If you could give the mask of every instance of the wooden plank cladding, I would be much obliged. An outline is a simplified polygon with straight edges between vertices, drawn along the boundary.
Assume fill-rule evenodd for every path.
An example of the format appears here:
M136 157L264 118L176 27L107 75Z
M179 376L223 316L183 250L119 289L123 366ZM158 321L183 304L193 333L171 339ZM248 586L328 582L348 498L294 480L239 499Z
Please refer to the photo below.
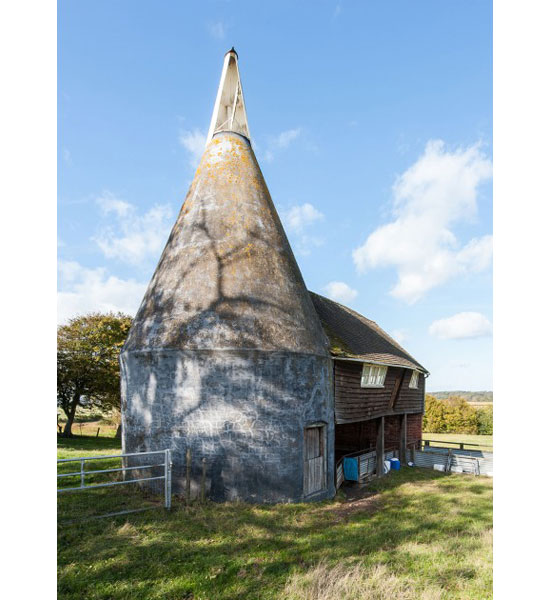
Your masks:
M424 397L425 385L423 373L418 376L418 389L408 387L413 370L396 367L388 367L383 388L361 388L362 362L334 360L335 407L336 423L351 423L388 415L408 413L422 413L424 409Z
M378 438L381 433L379 427L381 422L381 418L374 418L366 421L342 424L337 424L335 428L335 450L337 459L347 454L376 447ZM384 417L384 443L385 449L394 449L405 443L409 449L413 443L419 449L422 437L422 413L406 413L406 424L403 420L403 413Z

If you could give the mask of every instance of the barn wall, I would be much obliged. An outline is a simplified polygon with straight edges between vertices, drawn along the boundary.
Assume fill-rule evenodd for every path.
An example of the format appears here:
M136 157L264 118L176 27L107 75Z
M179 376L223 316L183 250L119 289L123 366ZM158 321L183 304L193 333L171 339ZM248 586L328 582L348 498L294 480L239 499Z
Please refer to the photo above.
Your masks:
M361 388L360 383L363 363L350 361L334 360L335 396L335 411L336 423L341 424L363 421L380 416L407 413L421 413L424 409L424 403L425 381L423 375L419 377L419 389L408 388L412 371L395 367L388 367L384 388ZM400 390L395 400L393 408L389 406L396 381L404 370L404 375Z
M250 351L211 351L152 350L146 351L122 352L121 357L121 381L124 453L171 448L173 459L173 486L176 494L185 490L185 454L188 447L193 451L192 488L198 494L202 457L207 459L207 496L218 501L239 499L254 502L303 501L304 427L317 422L326 422L327 457L327 489L307 499L329 498L335 494L332 474L334 470L334 428L332 362L330 358L296 353Z
M397 448L399 445L401 421L402 416L399 415L385 417L385 444L386 448L392 447ZM407 444L414 442L419 442L422 438L422 413L417 414L407 414Z
M367 421L341 424L336 424L336 439L335 444L337 461L342 455L375 447L377 435L378 418L374 418ZM386 449L399 447L401 415L391 415L385 417L384 438ZM420 442L422 435L422 413L416 414L407 414L407 443Z
M376 444L377 428L377 419L359 422L340 424L336 424L336 440L335 445L337 454L336 459L339 459L342 455L369 448L374 448Z
M407 415L407 439L410 441L420 442L422 438L422 431L423 413L413 414Z

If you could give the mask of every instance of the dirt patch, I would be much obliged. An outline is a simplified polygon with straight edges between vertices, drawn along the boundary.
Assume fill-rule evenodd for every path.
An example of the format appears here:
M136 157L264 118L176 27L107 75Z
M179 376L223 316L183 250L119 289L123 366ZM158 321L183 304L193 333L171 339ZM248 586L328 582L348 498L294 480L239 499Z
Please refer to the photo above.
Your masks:
M382 508L382 500L377 492L370 491L364 486L355 485L347 487L341 489L346 495L346 500L336 505L327 506L325 510L332 512L336 518L336 522L340 522L355 514L360 513L373 514Z

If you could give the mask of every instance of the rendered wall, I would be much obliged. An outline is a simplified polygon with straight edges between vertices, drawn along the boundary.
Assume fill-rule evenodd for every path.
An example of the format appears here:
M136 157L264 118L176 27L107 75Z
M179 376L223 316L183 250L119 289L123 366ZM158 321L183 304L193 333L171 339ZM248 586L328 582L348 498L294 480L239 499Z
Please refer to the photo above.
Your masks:
M291 502L303 500L303 462L304 426L323 421L327 426L327 489L306 499L320 499L334 496L334 417L332 391L332 367L330 358L292 353L249 351L212 351L150 350L126 352L121 355L122 383L123 451L130 452L170 448L173 454L174 469L172 478L175 493L183 493L185 484L185 453L189 446L193 451L192 486L194 493L198 493L202 457L206 458L207 472L207 495L215 501L238 500L253 502Z

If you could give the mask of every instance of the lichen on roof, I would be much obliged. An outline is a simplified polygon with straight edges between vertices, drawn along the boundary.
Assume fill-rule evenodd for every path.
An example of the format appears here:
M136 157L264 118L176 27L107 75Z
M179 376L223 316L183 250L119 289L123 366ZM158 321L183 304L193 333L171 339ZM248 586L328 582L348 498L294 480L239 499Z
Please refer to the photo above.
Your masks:
M349 347L342 338L335 333L326 322L321 319L321 323L326 334L329 340L330 346L330 350L331 354L338 356L349 356L353 354L352 350Z

